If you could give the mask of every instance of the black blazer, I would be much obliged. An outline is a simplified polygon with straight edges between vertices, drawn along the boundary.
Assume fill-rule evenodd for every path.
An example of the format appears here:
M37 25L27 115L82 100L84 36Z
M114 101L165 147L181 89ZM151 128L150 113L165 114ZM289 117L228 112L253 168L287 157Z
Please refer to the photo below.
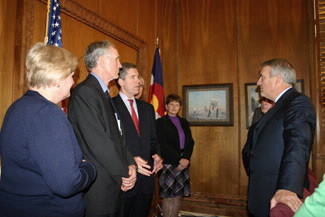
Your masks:
M246 152L246 158L249 159L249 176L248 209L253 215L261 217L269 215L270 205L270 201L272 197L278 189L285 189L296 193L299 197L303 198L303 187L308 188L308 165L310 154L312 147L315 129L316 117L314 108L308 97L304 96L293 88L291 88L281 96L274 106L263 117L255 126L251 138L251 143L250 151Z
M250 157L251 145L253 133L257 123L258 123L259 120L255 122L250 126L248 131L247 138L245 145L242 150L242 159L245 170L247 175L249 176L250 172L249 173L250 161Z
M124 132L120 133L115 116L116 112L111 98L107 99L97 79L93 76L89 75L86 80L79 84L73 91L70 100L68 114L80 145L83 151L84 157L87 160L94 163L97 169L97 177L94 183L85 195L86 205L86 215L94 215L99 213L104 214L114 213L120 204L122 192L120 189L122 182L121 177L129 177L128 172L128 166L135 163L125 144Z
M114 103L119 113L125 132L126 143L128 148L133 156L139 156L145 160L147 160L153 169L153 163L152 154L160 154L160 147L158 143L156 134L155 117L154 109L152 105L143 101L136 99L136 103L138 112L140 129L141 134L139 138L139 136L136 129L131 116L120 95L113 98ZM146 194L153 193L155 188L153 175L149 177L141 174L137 173L137 181L135 187L127 192L127 196L133 196L140 192Z
M185 142L184 146L183 155L181 155L180 145L178 130L167 115L158 119L156 122L158 140L161 146L161 154L165 164L171 164L177 166L181 158L184 158L190 160L193 151L194 143L188 121L185 119L178 116L184 132L185 136Z

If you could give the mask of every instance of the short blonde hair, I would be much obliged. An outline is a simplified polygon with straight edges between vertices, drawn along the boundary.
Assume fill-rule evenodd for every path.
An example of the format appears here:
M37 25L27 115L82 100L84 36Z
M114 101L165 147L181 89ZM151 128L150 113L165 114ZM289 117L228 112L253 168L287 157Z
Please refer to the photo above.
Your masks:
M29 51L26 58L27 78L28 86L29 88L34 87L40 88L41 87L47 87L53 84L57 81L63 80L69 76L73 72L74 72L78 64L78 61L76 57L66 49L48 45L41 43L36 43Z

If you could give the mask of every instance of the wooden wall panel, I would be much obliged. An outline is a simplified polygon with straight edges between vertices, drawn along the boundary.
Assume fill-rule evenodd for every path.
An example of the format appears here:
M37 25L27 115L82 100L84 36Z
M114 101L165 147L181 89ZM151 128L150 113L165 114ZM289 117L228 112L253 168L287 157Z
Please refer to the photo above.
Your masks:
M161 54L164 76L164 84L165 96L172 93L177 93L178 88L177 83L179 78L178 75L178 42L177 36L178 32L177 19L177 5L175 0L164 0L162 6L156 11L160 14L156 15L161 18L162 16L161 25L163 28L159 29L161 33L157 34L162 36L161 38L160 36Z
M160 20L162 19L158 12L161 7L161 0L139 0L137 5L138 9L137 22L135 35L136 35L147 43L147 48L148 57L147 61L148 65L147 72L140 71L145 80L145 85L142 99L146 100L148 99L150 82L151 80L151 75L154 58L154 54L156 46L156 38L158 37L160 40L160 45L161 47L161 42L163 38L161 34L161 24Z
M15 34L16 23L17 1L15 0L2 0L0 3L0 50L1 48L0 57L0 126L2 125L3 119L8 108L11 104L14 98L14 90L12 86L13 84L14 74L13 74L15 62L14 61Z
M89 10L93 12L99 13L103 10L101 10L102 7L101 2L103 2L103 0L75 0L75 2L76 2ZM107 18L107 16L104 17Z
M192 177L197 177L192 180L192 187L194 192L206 192L224 194L237 194L238 190L238 170L239 166L238 151L238 109L237 97L238 99L237 82L237 63L236 16L236 1L233 0L229 1L216 0L198 1L193 0L191 1L179 1L178 52L177 62L178 66L177 92L182 95L182 85L202 84L233 83L234 92L233 96L234 106L234 126L228 127L191 127L196 143L193 156L191 169Z
M98 15L105 18L116 25L124 29L133 34L136 34L138 23L139 10L138 6L139 4L139 0L124 0L120 1L114 0L106 0L104 1L100 1L100 10Z

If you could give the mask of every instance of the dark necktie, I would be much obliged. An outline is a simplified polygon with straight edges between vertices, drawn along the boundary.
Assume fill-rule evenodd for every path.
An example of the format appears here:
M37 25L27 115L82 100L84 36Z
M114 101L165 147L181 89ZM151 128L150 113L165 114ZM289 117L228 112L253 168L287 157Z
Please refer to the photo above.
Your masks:
M138 133L139 136L140 134L140 132L139 121L134 108L133 105L133 99L128 99L128 100L130 103L132 111L132 119L136 128L136 129Z

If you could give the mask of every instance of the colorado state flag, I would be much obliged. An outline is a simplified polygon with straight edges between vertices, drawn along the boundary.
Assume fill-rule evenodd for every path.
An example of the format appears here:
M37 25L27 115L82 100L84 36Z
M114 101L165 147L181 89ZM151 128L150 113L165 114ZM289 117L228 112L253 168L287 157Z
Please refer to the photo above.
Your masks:
M153 105L156 112L156 118L164 116L165 112L164 92L163 77L163 73L160 55L160 50L158 46L155 51L155 55L154 62L152 71L151 82L149 91L149 95L148 102L152 104Z

